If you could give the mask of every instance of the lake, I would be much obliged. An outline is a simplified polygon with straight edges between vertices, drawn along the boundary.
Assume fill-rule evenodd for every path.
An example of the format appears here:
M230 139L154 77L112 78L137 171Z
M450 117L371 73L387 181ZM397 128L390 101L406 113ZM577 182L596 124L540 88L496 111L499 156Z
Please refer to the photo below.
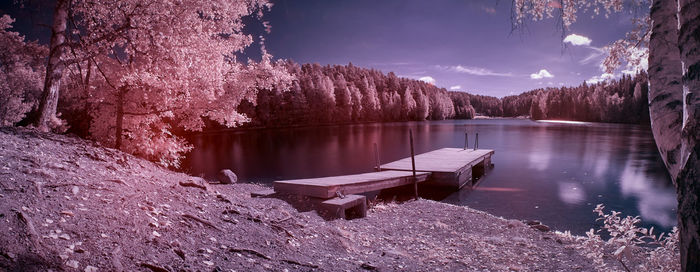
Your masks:
M249 130L192 135L189 140L195 147L183 164L185 169L191 174L214 178L219 169L230 168L245 182L268 183L277 179L307 178L372 172L375 164L374 143L378 144L381 162L385 163L410 156L408 129L414 132L416 154L444 147L463 147L465 130L469 135L469 147L473 146L476 132L479 134L479 148L496 150L491 162L496 166L481 177L475 189L465 189L440 197L443 202L467 206L507 218L539 220L557 230L570 230L575 234L582 234L590 228L601 226L592 210L599 202L626 215L639 215L646 227L652 226L661 231L669 231L676 223L676 201L675 192L657 150L649 127L623 124L538 122L518 119L485 119L363 124L293 128Z

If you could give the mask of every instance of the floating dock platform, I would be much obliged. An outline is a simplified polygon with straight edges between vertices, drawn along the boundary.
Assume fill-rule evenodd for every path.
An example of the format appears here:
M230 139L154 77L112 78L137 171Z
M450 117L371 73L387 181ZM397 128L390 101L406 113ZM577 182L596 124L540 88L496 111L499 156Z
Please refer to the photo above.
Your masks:
M431 175L429 183L433 185L460 189L473 181L473 168L478 167L485 169L491 166L491 157L495 150L483 149L442 148L437 150L421 154L415 156L415 171L430 172ZM381 165L381 170L389 170L412 171L412 161L410 157L389 163Z

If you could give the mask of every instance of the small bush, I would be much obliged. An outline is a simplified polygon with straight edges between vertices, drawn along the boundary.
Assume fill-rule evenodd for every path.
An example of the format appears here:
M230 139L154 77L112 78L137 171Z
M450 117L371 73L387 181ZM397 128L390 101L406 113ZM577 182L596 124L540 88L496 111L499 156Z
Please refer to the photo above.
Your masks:
M607 215L604 211L605 206L599 203L593 211L599 215L598 220L603 221L603 227L598 230L591 229L587 232L585 237L574 236L569 232L559 233L559 235L575 243L576 248L583 251L585 256L593 261L599 271L617 270L636 271L680 271L680 259L678 235L678 231L675 226L670 234L662 233L658 236L653 233L653 227L649 229L638 226L641 221L638 215L634 217L628 216L621 218L620 212L612 211ZM600 237L602 233L610 237L606 240ZM612 265L616 263L620 265Z

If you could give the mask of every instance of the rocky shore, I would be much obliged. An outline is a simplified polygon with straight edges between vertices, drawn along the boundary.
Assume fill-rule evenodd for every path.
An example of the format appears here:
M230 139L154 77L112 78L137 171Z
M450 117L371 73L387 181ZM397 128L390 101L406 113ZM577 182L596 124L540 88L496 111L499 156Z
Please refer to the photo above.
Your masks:
M574 246L575 239L566 239L552 232L537 230L518 220L507 220L473 209L426 200L376 204L369 209L367 217L361 219L325 221L314 212L299 212L282 200L267 198L251 198L250 193L265 188L259 185L242 183L226 184L206 184L197 178L165 169L145 160L74 137L43 133L21 128L0 128L0 271L212 271L457 271L595 271L591 261Z

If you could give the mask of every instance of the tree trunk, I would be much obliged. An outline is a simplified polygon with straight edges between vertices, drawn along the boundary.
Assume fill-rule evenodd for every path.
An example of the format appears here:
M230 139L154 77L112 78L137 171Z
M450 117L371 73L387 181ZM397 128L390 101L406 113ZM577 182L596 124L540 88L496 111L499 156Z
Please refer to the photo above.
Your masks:
M50 122L55 116L59 95L60 81L63 73L64 65L61 59L64 51L65 39L65 34L67 23L67 19L69 0L58 0L55 6L52 30L52 34L50 42L50 49L48 61L46 68L46 73L43 91L39 107L39 112L38 117L34 123L37 128L43 131L48 131Z
M117 99L116 112L116 118L115 141L115 149L120 149L122 142L123 122L124 112L123 107L124 109L124 96L126 91L124 86L118 89Z
M683 104L683 118L680 145L679 173L676 181L679 205L678 209L679 219L681 263L682 271L700 271L700 183L699 179L700 164L698 157L700 153L700 148L697 144L700 132L696 124L700 118L700 52L698 46L700 42L700 3L696 0L680 0L678 5L679 11L678 26L680 26L678 41L680 52L680 58L682 62L683 88L682 94Z
M682 121L682 72L680 54L678 48L677 7L676 1L662 0L654 0L650 12L652 23L652 30L649 49L649 65L648 69L649 79L649 105L652 130L656 144L663 160L673 180L677 177L680 160L680 137Z
M697 158L700 153L700 148L696 145L689 158L685 168L681 170L676 181L677 185L678 209L678 221L680 245L681 263L681 271L700 271L700 199L697 198L700 196L700 181L698 183L700 167L700 160Z

